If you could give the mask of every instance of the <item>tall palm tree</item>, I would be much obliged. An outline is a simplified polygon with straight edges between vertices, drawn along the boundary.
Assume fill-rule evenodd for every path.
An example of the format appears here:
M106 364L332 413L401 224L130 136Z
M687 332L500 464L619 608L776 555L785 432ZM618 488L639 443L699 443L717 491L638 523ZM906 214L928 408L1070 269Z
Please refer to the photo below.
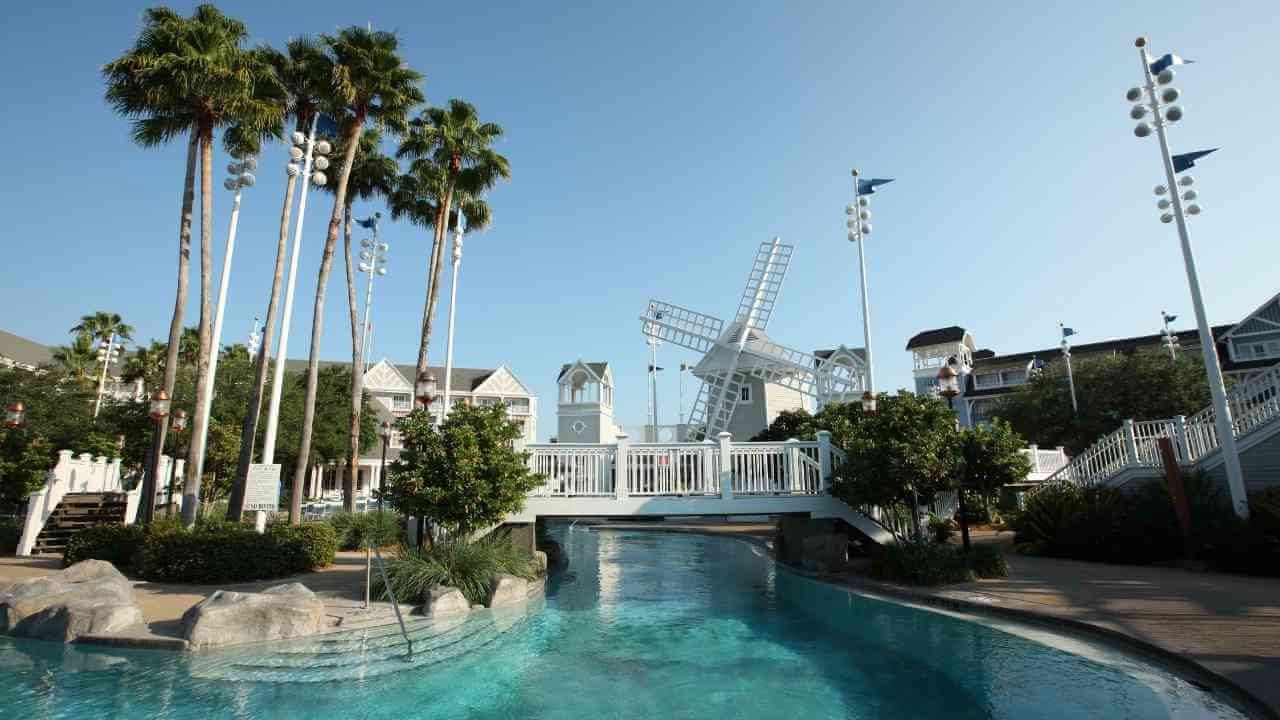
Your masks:
M149 346L140 346L131 354L127 358L123 366L121 376L124 381L131 382L141 380L144 388L150 388L159 384L164 372L165 357L167 353L166 345L157 341L152 340Z
M205 376L208 371L211 348L210 291L212 272L212 159L214 131L235 125L266 134L281 126L283 110L281 85L262 55L241 47L248 35L243 23L222 14L216 7L207 4L198 6L189 19L165 7L148 9L144 28L135 49L103 68L108 80L108 100L122 113L135 118L135 138L145 145L160 144L185 131L191 134L188 163L193 172L195 150L200 155L201 223L201 293L196 384L196 407L205 403ZM183 524L194 524L201 479L195 476L196 458L204 449L192 442L187 463L189 473L184 491L190 501L183 504ZM171 391L170 375L176 373L176 353L182 308L176 308L170 335L170 355L166 364L166 391ZM184 233L183 258L190 258L190 205L184 195ZM180 260L180 298L185 304L187 263ZM187 180L186 193L191 193L192 179Z
M342 135L339 139L345 149L334 193L334 203L319 271L313 316L304 412L299 453L292 484L290 522L300 524L303 485L308 468L318 382L319 344L322 332L325 292L346 204L348 185L361 134L366 123L400 132L406 127L410 110L425 99L418 85L423 76L405 65L398 52L398 41L395 34L352 26L344 29L334 36L322 36L333 65L331 94L324 105L340 122Z
M113 335L123 341L132 340L132 335L135 330L132 326L125 323L119 314L99 311L91 315L82 316L81 321L68 332L86 335L93 341L99 341L106 340Z
M233 479L228 502L227 520L238 521L242 513L245 484L255 449L263 396L268 378L271 352L277 320L293 200L298 177L296 173L287 176L277 244L277 251L263 334L256 360L255 375L241 432L241 441L236 473ZM263 48L287 94L288 104L287 116L294 121L294 130L306 134L317 110L317 103L329 84L331 68L323 48L311 38L303 36L288 41L284 52Z
M363 384L364 362L361 345L362 335L359 321L351 236L352 208L355 199L366 201L376 197L388 197L392 194L399 168L396 160L380 152L382 134L377 128L369 128L362 133L351 170L343 217L344 254L352 349L350 440L347 471L344 483L344 508L349 511L355 511L356 476L360 449L360 422L363 405ZM343 154L345 148L335 147L335 153Z
M74 336L71 344L57 348L52 354L53 361L65 372L66 376L78 384L88 387L92 384L92 379L96 357L94 342L90 335L83 333L79 333Z
M436 208L437 216L432 225L434 232L416 375L420 375L427 370L429 348L438 296L445 240L449 223L443 221L450 216L460 189L471 199L477 199L500 179L508 179L510 175L509 163L505 157L493 150L492 145L504 132L500 125L480 121L475 107L464 101L452 98L447 108L428 108L410 123L409 133L396 153L398 157L430 161L443 170L443 183Z

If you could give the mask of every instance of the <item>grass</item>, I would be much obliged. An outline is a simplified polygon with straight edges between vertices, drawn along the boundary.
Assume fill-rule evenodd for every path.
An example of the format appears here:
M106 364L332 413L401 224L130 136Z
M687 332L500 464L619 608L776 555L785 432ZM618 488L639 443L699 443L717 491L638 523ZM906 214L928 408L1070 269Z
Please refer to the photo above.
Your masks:
M509 542L504 540L454 541L439 543L430 549L416 550L402 545L394 557L387 562L387 572L397 600L416 602L427 588L436 585L455 587L473 604L483 604L487 600L491 585L498 574L508 574L529 579L536 577L530 557L519 552ZM387 596L380 578L375 578L374 593L385 600Z

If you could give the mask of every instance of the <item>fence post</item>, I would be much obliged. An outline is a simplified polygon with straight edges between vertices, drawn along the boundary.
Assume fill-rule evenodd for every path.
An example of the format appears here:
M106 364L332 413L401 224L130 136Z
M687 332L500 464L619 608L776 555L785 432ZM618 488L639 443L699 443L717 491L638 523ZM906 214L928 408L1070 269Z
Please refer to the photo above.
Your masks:
M1134 422L1132 419L1125 419L1123 426L1124 441L1126 453L1126 465L1133 464L1137 464L1139 460L1138 453Z
M1184 463L1191 462L1191 456L1190 447L1188 441L1186 421L1185 415L1178 415L1174 417L1175 431L1175 436L1177 445L1176 449L1179 460Z
M1040 471L1039 449L1037 444L1030 444L1028 448L1031 459L1032 468L1031 472L1036 473L1042 472Z
M629 496L628 477L628 450L629 442L627 433L621 433L616 436L615 465L615 499L624 499Z
M795 438L790 438L785 442L784 449L785 466L784 489L788 492L796 492L800 476L798 464L799 464L799 440Z
M731 499L733 495L733 474L731 448L731 433L722 431L718 436L720 459L720 494L722 499Z
M833 458L831 450L831 435L830 431L824 430L820 430L816 433L818 445L818 450L821 473L820 486L820 490L826 490L830 488L833 471Z

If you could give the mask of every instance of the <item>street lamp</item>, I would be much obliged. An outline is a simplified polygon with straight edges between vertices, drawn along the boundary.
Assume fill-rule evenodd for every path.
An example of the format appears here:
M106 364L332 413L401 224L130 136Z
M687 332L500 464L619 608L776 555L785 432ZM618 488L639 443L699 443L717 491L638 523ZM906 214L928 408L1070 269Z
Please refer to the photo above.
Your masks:
M429 406L435 398L437 387L437 379L428 371L424 371L416 377L415 388L415 395L418 402L426 409L430 412Z
M226 166L229 176L224 181L224 188L234 193L232 209L221 274L211 342L212 351L204 379L203 393L198 396L201 400L196 407L196 429L193 435L194 465L188 472L189 481L184 486L183 523L188 526L194 524L198 507L210 416L221 344L224 318L241 203L242 189L255 185L256 179L252 172L257 168L257 159L252 155L234 155L236 161Z
M155 423L148 471L144 475L142 491L142 503L139 509L139 522L145 524L154 520L155 500L160 456L162 451L161 442L163 426L170 411L170 398L164 390L157 390L152 395L149 407L149 415Z
M1073 370L1071 362L1071 347L1067 337L1075 334L1075 330L1066 326L1060 322L1061 342L1060 344L1061 352L1064 358L1066 366L1070 397L1073 410L1073 417L1078 413L1078 408L1073 376Z
M857 243L861 286L861 296L863 308L864 346L866 369L866 389L874 393L874 379L870 333L869 296L864 248L865 236L872 233L870 202L870 195L874 193L877 186L889 183L893 179L861 179L856 168L851 171L853 179L853 204L846 207L848 235L848 241Z
M877 400L875 395L869 390L863 393L860 401L863 414L873 415L877 413Z
M1150 120L1141 120L1133 131L1138 138L1148 137L1154 131L1157 137L1166 183L1155 188L1160 199L1156 206L1163 211L1159 219L1164 223L1176 222L1209 387L1213 402L1215 427L1220 444L1230 492L1235 512L1243 519L1249 516L1248 501L1239 459L1233 422L1216 350L1216 344L1208 323L1195 262L1184 215L1198 215L1202 208L1195 202L1199 194L1191 187L1195 181L1191 176L1177 177L1177 173L1191 167L1195 159L1213 150L1172 157L1167 136L1167 126L1183 118L1183 110L1176 103L1181 93L1170 85L1175 75L1172 66L1185 63L1183 59L1171 53L1154 60L1147 54L1145 38L1139 37L1135 42L1140 58L1144 81L1142 87L1129 88L1125 97L1135 104L1129 115L1134 118L1150 116Z
M113 333L106 339L101 341L97 354L97 361L101 363L102 367L94 407L93 417L96 419L99 413L103 395L105 391L105 382L109 366L119 360L122 342L117 345L117 336Z
M13 430L22 427L25 423L25 415L26 409L23 403L17 402L8 407L6 411L5 422L5 426L9 429Z
M272 380L272 387L263 444L262 463L269 465L273 464L285 372L285 365L300 252L300 246L309 186L313 183L317 186L324 186L328 181L323 171L329 168L328 155L332 148L327 141L315 139L320 114L316 113L312 119L311 126L307 135L295 131L291 136L290 161L286 168L289 176L303 176L303 186L299 198L298 214L291 251L290 266L284 301L278 347ZM298 166L297 161L302 161L302 167Z
M954 400L960 393L958 373L949 364L943 366L938 373L938 382L939 394L947 399L948 407L954 412ZM967 470L967 464L960 476L959 486L957 492L958 507L963 549L966 554L970 549L970 537L967 519L967 508L965 496L965 490Z
M1176 320L1176 315L1172 315L1162 310L1161 315L1163 323L1162 338L1162 343L1169 352L1171 359L1176 361L1176 352L1180 347L1180 342L1171 327L1171 323Z
M253 328L247 339L246 348L247 354L251 360L256 356L262 341L261 323L259 318L255 315Z
M372 216L364 220L356 220L361 226L372 229L372 238L361 241L362 250L359 255L360 259L359 270L368 274L364 318L361 341L361 357L363 362L367 363L367 357L370 349L371 329L371 308L374 279L386 275L386 254L389 250L389 244L379 241L378 232L381 213L376 211Z
M444 378L443 405L442 419L449 410L451 397L451 381L453 362L453 349L459 268L463 250L463 213L459 210L454 232L452 255L451 286Z

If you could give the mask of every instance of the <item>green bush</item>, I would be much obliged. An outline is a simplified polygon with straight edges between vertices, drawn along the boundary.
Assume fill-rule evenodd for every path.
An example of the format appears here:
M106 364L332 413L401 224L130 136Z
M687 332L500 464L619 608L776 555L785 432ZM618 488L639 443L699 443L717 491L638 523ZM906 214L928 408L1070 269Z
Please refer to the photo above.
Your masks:
M949 521L940 517L930 515L928 522L928 527L931 539L934 543L943 544L948 543L954 532Z
M430 585L443 585L458 588L472 604L485 603L491 586L497 574L508 574L531 579L536 576L530 557L517 551L508 539L498 540L440 542L430 549L411 549L403 545L387 564L387 573L396 598L403 601L416 601ZM379 597L387 598L381 579L376 577L374 588Z
M154 523L148 526L105 525L86 528L73 535L64 554L64 564L69 565L88 558L107 560L124 570L130 570L147 579L196 583L234 582L277 578L312 570L332 564L337 544L332 528L322 523L309 523L299 526L271 525L265 534L258 534L251 525L212 522L187 531L174 523Z
M970 581L978 578L1006 576L1007 568L1004 557L996 547L975 545L967 555L960 546L925 543L900 543L880 546L873 553L867 566L867 575L883 580L914 585L936 585Z
M144 536L144 532L141 526L134 525L108 524L84 528L70 537L64 550L63 561L64 566L69 566L83 560L92 559L108 561L124 572L133 568L135 556L141 546Z
M405 541L405 523L403 517L397 513L389 511L383 512L374 510L361 513L338 511L329 516L326 521L335 531L339 549L344 550L356 550L374 546L383 547L400 544Z
M23 530L23 523L15 519L4 518L0 520L0 554L10 555L16 552L17 546L21 539L21 535Z

